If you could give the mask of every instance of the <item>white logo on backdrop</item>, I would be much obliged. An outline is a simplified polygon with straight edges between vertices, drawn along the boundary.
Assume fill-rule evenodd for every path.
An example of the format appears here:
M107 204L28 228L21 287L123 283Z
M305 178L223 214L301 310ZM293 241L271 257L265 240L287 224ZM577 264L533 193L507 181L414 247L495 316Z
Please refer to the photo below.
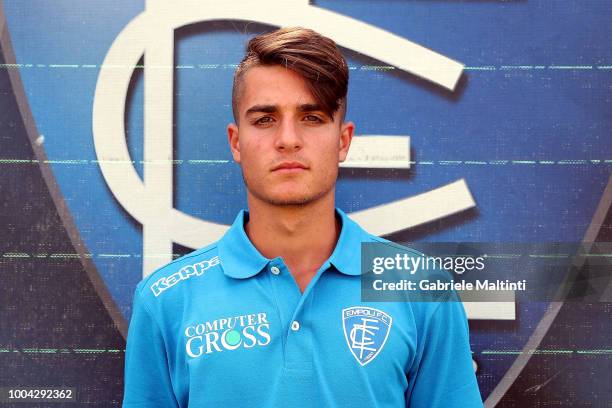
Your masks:
M95 148L101 170L110 190L126 211L143 225L143 277L172 260L172 243L192 248L202 247L220 238L229 226L190 216L173 208L173 118L174 30L190 24L222 20L254 21L275 26L302 26L311 28L335 40L339 45L416 75L450 90L454 89L463 69L462 64L396 35L361 21L311 5L302 0L221 2L217 1L185 0L170 2L163 0L147 0L145 11L129 22L112 44L105 58L96 86L93 110L93 132ZM385 235L448 216L476 205L464 179L458 180L422 194L349 214L372 234ZM409 139L404 136L357 136L347 165L357 167L408 167ZM128 88L135 67L144 54L144 149L143 180L138 176L129 153L125 134L124 121ZM379 155L374 160L358 152L376 151ZM396 161L398 142L407 153ZM497 319L501 310L495 310Z

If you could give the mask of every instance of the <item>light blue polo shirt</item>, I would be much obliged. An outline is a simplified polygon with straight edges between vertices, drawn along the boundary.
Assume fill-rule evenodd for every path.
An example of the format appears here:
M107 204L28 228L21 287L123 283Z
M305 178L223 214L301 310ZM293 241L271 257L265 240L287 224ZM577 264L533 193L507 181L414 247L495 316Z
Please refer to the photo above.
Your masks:
M228 231L219 241L176 260L153 273L137 285L128 334L126 354L124 407L482 407L470 353L467 320L460 302L387 302L365 303L360 300L360 242L389 242L365 232L341 210L335 209L341 223L341 231L336 247L302 294L281 257L266 259L251 243L243 229L249 212L241 211Z

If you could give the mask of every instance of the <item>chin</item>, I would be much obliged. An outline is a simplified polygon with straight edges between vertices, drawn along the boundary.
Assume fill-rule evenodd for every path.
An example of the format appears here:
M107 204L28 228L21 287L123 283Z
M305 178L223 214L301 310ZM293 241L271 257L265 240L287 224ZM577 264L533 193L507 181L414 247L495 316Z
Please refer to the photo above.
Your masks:
M290 206L303 206L319 200L324 197L329 193L329 190L313 191L305 191L303 189L299 191L286 191L275 194L269 192L263 196L259 196L260 199L273 205Z
M251 194L260 200L271 205L282 206L296 206L305 205L320 198L321 195L303 192L303 190L299 191L284 191L280 192L268 191L255 191L251 190Z
M307 204L313 201L313 197L301 195L280 195L276 196L268 196L263 200L271 204L281 206L299 206Z
M252 196L265 203L278 206L303 206L316 201L327 195L333 189L334 185L332 184L324 188L313 190L310 183L281 183L274 185L271 183L247 183L246 184L247 189Z

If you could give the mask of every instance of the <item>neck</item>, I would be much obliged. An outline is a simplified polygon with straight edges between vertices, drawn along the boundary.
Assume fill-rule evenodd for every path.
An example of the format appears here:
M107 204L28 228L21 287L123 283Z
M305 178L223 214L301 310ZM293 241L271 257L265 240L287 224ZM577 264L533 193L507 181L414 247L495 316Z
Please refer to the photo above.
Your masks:
M248 198L249 210L249 221L245 226L245 230L250 240L263 256L270 258L281 257L293 276L302 292L320 267L329 257L333 251L337 242L341 227L335 217L334 204L334 194L333 189L329 195L305 205L287 206L278 206L263 202L249 194Z

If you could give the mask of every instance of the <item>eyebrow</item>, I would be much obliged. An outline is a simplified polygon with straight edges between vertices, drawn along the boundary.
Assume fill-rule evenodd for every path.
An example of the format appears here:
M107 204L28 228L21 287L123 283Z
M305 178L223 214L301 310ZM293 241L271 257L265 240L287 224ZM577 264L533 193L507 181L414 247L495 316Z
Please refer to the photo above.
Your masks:
M322 111L322 107L318 104L303 104L298 107L300 112L305 112Z
M261 104L259 105L255 105L246 110L245 115L247 116L254 113L274 113L278 111L278 105ZM305 104L299 105L298 110L303 113L305 112L322 111L321 105L314 103L309 103Z
M277 106L275 105L255 105L251 107L244 113L248 116L250 114L259 112L264 113L273 113L277 111Z

